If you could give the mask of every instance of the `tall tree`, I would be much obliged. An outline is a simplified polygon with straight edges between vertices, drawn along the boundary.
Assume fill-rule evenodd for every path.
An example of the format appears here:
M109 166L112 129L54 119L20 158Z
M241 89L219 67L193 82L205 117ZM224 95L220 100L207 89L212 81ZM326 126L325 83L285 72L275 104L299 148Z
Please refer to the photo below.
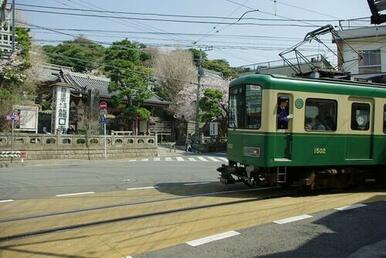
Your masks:
M201 57L201 62L204 62L208 60L208 59L207 55L205 51L201 51L201 55L200 53L200 50L192 48L190 48L189 51L191 52L193 59L193 61L197 68L199 65L200 59L200 55Z
M150 65L151 55L145 51L145 45L123 40L118 42L114 42L110 48L106 49L106 53L104 61L105 65L105 70L111 81L108 89L115 94L114 97L115 103L122 108L127 118L131 120L136 118L147 119L150 117L150 113L147 109L142 107L143 101L151 97L152 93L149 86L152 80L152 69L148 66Z
M71 41L66 41L61 44L54 46L49 45L43 46L44 53L47 55L49 63L65 66L73 67L76 72L89 72L100 67L103 60L105 48L102 46L81 36Z
M195 82L197 77L197 72L195 67L193 64L192 55L188 52L184 50L177 50L169 52L158 52L155 58L154 67L155 71L159 84L156 88L158 95L166 100L171 102L170 110L173 114L177 114L180 108L184 101L181 97L181 93L189 82Z
M9 58L0 60L0 115L5 115L12 110L12 106L16 104L20 104L25 101L32 100L34 96L35 89L35 85L29 75L28 71L31 67L31 63L30 50L32 46L28 30L24 28L16 28L16 50ZM4 130L7 123L4 123L0 118L0 130Z
M200 116L202 122L209 122L213 120L226 117L226 111L224 106L222 102L223 100L223 94L218 89L208 88L204 90L204 93L202 98L201 98L199 102L199 106L202 112Z
M204 90L204 96L200 99L199 104L200 109L201 113L200 117L202 122L207 123L215 120L220 123L219 131L220 131L219 135L224 136L227 131L227 108L224 102L224 95L220 90L212 88L208 88Z

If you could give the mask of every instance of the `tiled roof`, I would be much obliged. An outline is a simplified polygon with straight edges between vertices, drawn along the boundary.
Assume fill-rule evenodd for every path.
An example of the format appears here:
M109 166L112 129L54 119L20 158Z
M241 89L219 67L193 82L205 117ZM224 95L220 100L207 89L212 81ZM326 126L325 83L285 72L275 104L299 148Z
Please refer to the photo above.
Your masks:
M110 81L111 80L105 77L98 77L86 74L78 73L62 70L62 75L65 82L80 89L84 90L88 90L90 89L99 91L99 95L102 97L109 98L113 96L110 92L109 94L108 88Z
M78 73L66 70L62 70L62 77L65 82L75 88L87 91L90 89L99 91L100 97L106 98L110 98L114 95L108 91L110 80L109 78L101 76L95 76L87 74ZM154 95L148 99L144 101L146 105L147 104L152 104L167 105L171 103L163 100L159 97Z

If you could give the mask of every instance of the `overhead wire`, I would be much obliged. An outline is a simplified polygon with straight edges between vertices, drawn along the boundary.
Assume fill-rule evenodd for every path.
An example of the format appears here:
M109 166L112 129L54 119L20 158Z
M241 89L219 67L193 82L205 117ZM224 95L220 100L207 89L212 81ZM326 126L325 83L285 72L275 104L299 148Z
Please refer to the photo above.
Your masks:
M194 41L196 44L201 41L205 38L211 37L212 36L218 33L222 30L225 29L226 26L231 26L229 25L225 25L219 29L217 29L217 26L221 24L214 24L213 28L208 32L206 33L207 35L202 36L198 39ZM229 16L238 11L241 7L239 6L231 12L228 16ZM245 0L244 3L244 4L248 2L249 2L249 0ZM234 20L233 17L232 19Z
M132 26L134 23L134 26L138 27L138 26L143 29L143 28L153 30L151 31L165 32L167 32L154 26L153 26L137 21L121 20L114 18L111 19L115 21L115 22L120 23L126 26L131 24ZM80 4L84 7L86 3L86 7L88 6L90 7L97 8L97 10L106 12L111 14L110 12L94 4L88 3L87 1L83 0L76 0L82 3ZM176 40L177 41L178 41L178 37L173 36ZM72 0L66 0L69 1L74 1ZM95 9L94 10L95 12Z
M104 18L108 19L109 18L123 20L136 20L151 21L168 22L181 23L204 24L213 24L213 23L226 25L259 26L264 26L287 27L319 27L320 25L311 24L307 25L296 24L278 23L264 23L244 22L240 23L240 22L236 23L219 21L203 21L187 20L165 19L152 18L130 17L124 16L102 15L93 14L77 13L72 13L64 12L50 11L36 10L20 8L17 10L28 12L62 15L82 17L100 18Z
M85 32L92 32L111 33L134 34L139 34L162 35L170 35L189 36L193 37L198 36L205 36L209 34L195 33L172 32L159 32L137 31L115 30L88 29L74 28L50 28L58 31L62 31ZM219 37L220 38L224 37L241 38L255 38L263 40L265 39L269 40L273 39L278 40L300 40L303 38L287 37L281 36L263 35L259 35L227 34L223 34L219 35L215 35L215 37ZM34 28L30 28L34 30L38 30L39 29Z
M39 5L29 4L24 4L20 3L19 6L47 9L60 10L75 11L79 11L100 13L123 14L133 15L150 16L168 17L185 18L208 19L217 19L232 20L236 20L240 17L230 17L230 15L234 13L234 11L228 16L221 16L199 15L192 15L170 14L156 13L134 12L121 11L103 10L88 9L76 8L66 8L54 6ZM244 20L248 20L271 21L298 21L321 22L336 22L342 20L338 18L334 19L281 19L263 18L249 17L245 17ZM366 19L364 18L370 19L370 17L359 17L361 18L344 19L347 20L355 20ZM243 3L244 4L250 0L248 0Z

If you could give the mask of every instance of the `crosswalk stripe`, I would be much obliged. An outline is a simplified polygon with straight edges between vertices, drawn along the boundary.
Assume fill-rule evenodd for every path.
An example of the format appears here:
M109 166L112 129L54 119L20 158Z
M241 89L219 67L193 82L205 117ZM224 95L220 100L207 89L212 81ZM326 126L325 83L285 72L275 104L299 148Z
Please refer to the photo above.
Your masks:
M200 159L198 160L205 161L209 161L207 160L203 157L200 156L196 158Z
M205 157L213 161L218 162L222 162L220 160L214 157Z
M165 161L172 161L172 158L170 157L165 157Z
M156 157L152 160L156 161L160 161L161 160L160 157Z
M129 160L129 162L135 162L137 160L133 159L135 160Z
M195 158L189 157L188 160L191 161L197 161Z
M176 157L176 160L179 161L186 161L181 157Z
M228 162L228 159L223 157L216 157L219 159L225 162Z
M145 158L140 161L149 161L149 159L147 158Z

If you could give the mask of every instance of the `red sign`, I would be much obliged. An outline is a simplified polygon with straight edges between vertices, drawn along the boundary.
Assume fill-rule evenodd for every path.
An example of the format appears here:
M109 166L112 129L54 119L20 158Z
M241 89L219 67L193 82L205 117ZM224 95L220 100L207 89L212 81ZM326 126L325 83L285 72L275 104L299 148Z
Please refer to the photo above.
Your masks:
M10 115L7 115L6 118L6 120L11 121L12 120L19 121L20 119L18 115L14 116Z
M100 110L107 109L107 102L105 101L101 101L99 104L99 108Z

